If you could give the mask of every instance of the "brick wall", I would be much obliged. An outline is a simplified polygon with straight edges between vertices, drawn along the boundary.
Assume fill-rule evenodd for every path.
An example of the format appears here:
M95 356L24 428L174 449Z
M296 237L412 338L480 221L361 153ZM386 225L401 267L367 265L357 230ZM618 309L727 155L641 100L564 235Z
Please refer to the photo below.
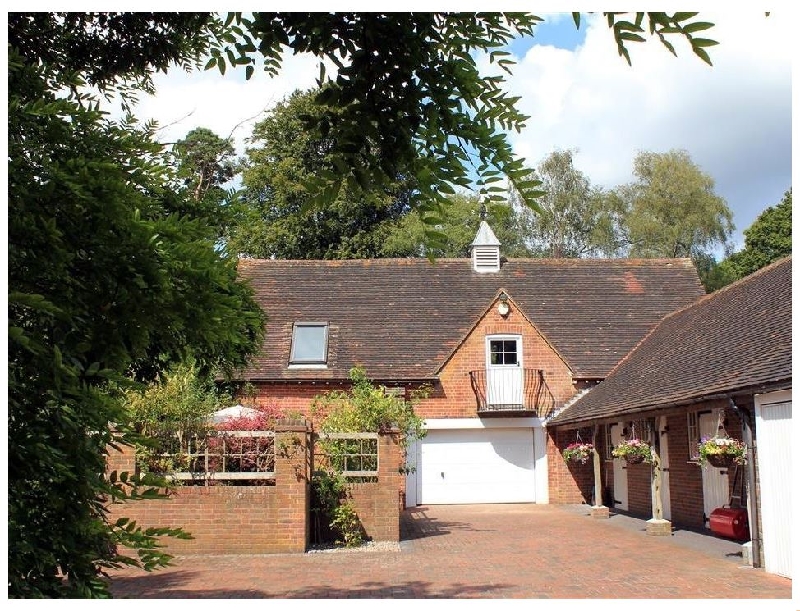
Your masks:
M304 425L286 425L276 428L276 448L286 445L296 449L287 456L276 450L275 467L275 485L247 486L180 486L169 492L167 498L110 504L109 512L112 519L124 516L136 521L140 526L180 527L191 533L194 539L184 540L165 537L163 542L170 554L258 554L300 552L305 551L308 538L308 506L309 498L307 454L309 436ZM121 456L113 451L109 458L109 469L122 468L129 471L135 460L133 448L124 448Z
M703 528L703 492L701 468L694 462L689 462L689 449L687 417L685 410L673 413L667 416L669 447L670 491L671 521L676 524L698 529Z
M628 485L628 512L648 519L652 517L652 494L651 487L652 465L647 463L642 463L638 464L627 464L625 468L626 469Z
M434 395L420 403L417 413L424 418L477 418L477 400L470 384L469 371L485 369L486 364L486 336L498 334L522 335L522 355L524 368L545 370L545 381L559 406L575 394L571 371L538 331L519 311L512 303L511 313L505 318L501 317L494 304L457 349L441 371L439 378L441 384Z
M285 382L286 383L253 383L256 393L254 399L257 407L276 406L288 417L300 417L310 420L317 426L321 417L315 419L311 411L311 406L315 397L334 390L345 390L349 388L349 383L342 384L321 382L305 382L301 384Z
M551 504L591 504L594 492L594 468L591 460L585 464L568 463L564 461L561 453L567 446L576 441L576 433L572 430L548 430L547 441L549 500ZM581 437L585 441L591 441L591 436Z
M396 431L379 436L379 471L378 482L356 483L349 485L349 490L359 518L368 538L377 541L400 541L399 529L401 504L400 492L404 485L405 477L400 473L401 455L399 444L399 432Z
M310 430L305 424L285 422L276 426L275 484L256 486L179 486L164 499L109 504L109 516L112 520L125 516L143 526L180 527L194 536L193 540L183 540L165 537L163 542L168 552L174 554L252 554L297 553L306 551L310 535L310 477L311 473ZM397 433L380 435L378 447L380 469L377 483L353 485L354 505L368 536L374 540L399 541L399 503L398 494L403 478L399 472L400 452ZM110 451L107 469L134 472L135 456L132 448L124 448L122 452Z

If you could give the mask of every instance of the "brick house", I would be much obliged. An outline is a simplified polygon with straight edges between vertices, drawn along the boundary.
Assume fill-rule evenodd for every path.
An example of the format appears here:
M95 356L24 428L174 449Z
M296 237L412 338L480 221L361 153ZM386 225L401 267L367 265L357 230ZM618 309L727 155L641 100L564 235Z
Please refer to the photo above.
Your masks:
M573 431L561 432L547 427L547 419L601 381L666 315L699 299L704 293L693 265L686 259L615 260L559 259L506 259L501 257L500 244L484 220L473 243L471 259L405 259L332 261L239 260L240 275L249 280L268 318L264 347L237 376L237 381L253 384L256 404L272 403L308 418L312 398L325 391L347 387L350 368L361 365L373 381L404 394L428 384L433 391L416 409L426 422L427 436L410 447L409 462L417 469L404 481L405 504L532 502L543 503L592 502L592 475L568 467L560 457L560 450Z
M598 430L604 460L603 483L608 492L607 503L619 509L696 528L708 528L711 511L743 496L748 512L754 565L791 577L792 478L791 473L791 257L787 257L668 316L596 387L551 419L548 425L559 435L574 436L576 430ZM611 460L610 447L624 436L650 436L660 457L662 515L656 516L656 493L650 490L654 470L648 465L626 465L620 460ZM721 432L746 442L750 450L745 467L719 468L697 463L696 446L702 436L717 436Z

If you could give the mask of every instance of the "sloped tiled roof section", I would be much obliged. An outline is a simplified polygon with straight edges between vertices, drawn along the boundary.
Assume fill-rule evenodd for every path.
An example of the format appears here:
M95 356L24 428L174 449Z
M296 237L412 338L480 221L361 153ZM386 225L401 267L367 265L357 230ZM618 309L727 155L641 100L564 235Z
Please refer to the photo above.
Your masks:
M560 425L624 415L649 409L689 403L711 396L791 381L791 256L773 264L668 316L594 389L553 419L553 424Z
M497 274L474 273L469 259L393 259L333 261L300 261L241 259L239 265L240 276L250 280L258 300L268 317L264 347L239 377L246 380L345 379L353 365L363 365L371 377L380 380L419 380L432 378L502 289L507 293L567 361L576 377L603 378L664 315L699 298L704 293L691 261L682 259L656 260L514 259L505 261ZM288 367L293 322L327 322L329 326L328 368L322 369L300 369Z

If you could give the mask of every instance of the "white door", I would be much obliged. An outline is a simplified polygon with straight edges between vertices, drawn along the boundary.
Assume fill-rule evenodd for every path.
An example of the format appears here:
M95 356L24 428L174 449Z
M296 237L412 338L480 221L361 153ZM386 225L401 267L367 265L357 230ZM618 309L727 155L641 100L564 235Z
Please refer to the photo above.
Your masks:
M520 336L489 336L486 340L487 362L487 387L486 391L487 403L491 406L522 406L523 400L522 342Z
M758 443L758 472L760 481L763 548L766 572L792 577L791 551L792 491L796 486L791 474L792 455L792 419L791 391L756 396L756 431Z
M626 466L626 462L622 459L613 459L613 475L614 485L613 498L614 508L624 511L628 511L628 484ZM622 441L622 436L623 422L618 422L620 423L610 426L612 445L615 446Z
M707 463L702 468L702 476L705 526L710 528L709 521L711 512L715 509L727 505L730 499L728 469L714 467ZM698 420L699 433L701 437L715 437L718 433L718 417L717 412L700 414Z
M657 419L657 433L660 437L660 449L659 453L661 461L661 501L662 505L663 519L667 520L671 519L669 479L669 436L666 417L662 416Z
M420 441L420 459L418 467L419 494L417 500L421 505L439 504L504 503L536 501L534 469L533 428L487 428L481 429L429 430L425 438Z
M419 440L411 437L408 440L406 464L408 471L406 476L405 499L405 507L415 507L418 503L418 470L420 445Z

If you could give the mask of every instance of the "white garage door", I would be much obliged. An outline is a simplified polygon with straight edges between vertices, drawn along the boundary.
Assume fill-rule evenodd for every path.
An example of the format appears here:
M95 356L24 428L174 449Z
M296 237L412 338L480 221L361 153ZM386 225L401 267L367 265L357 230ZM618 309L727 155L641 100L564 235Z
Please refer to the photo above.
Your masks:
M475 430L430 430L420 445L419 476L419 504L453 504L535 502L533 429L494 428Z
M792 578L792 493L796 483L791 474L793 438L791 390L756 396L756 424L758 451L758 469L761 485L761 510L765 571Z

